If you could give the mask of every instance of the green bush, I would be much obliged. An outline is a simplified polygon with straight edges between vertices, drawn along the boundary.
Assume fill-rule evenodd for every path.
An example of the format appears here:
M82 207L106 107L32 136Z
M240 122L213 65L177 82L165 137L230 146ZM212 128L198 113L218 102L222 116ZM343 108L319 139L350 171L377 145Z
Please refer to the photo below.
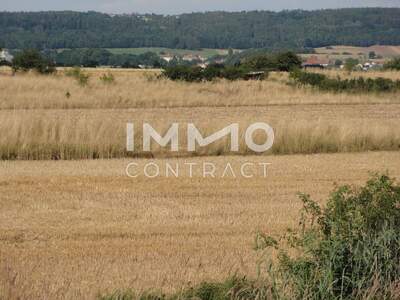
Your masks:
M171 80L178 81L197 82L206 81L210 81L221 78L226 79L232 81L241 79L246 80L253 78L250 73L251 69L246 66L226 66L214 64L215 65L210 65L203 69L197 66L188 66L180 65L166 68L163 72L162 76ZM268 74L264 71L263 76L258 76L257 79L261 79L265 78Z
M277 70L279 71L288 72L296 69L301 68L302 62L300 58L295 53L291 52L284 52L286 53L282 53L278 54L276 58L277 62Z
M340 77L334 78L330 78L323 74L315 73L310 73L299 70L291 72L290 77L295 84L302 86L310 85L324 91L339 92L366 93L377 92L375 93L390 92L395 92L400 90L400 81L398 80L394 81L390 79L379 77L375 79L369 78L366 79L362 77L342 80Z
M352 58L348 58L345 62L344 66L345 70L347 70L349 72L353 71L355 68L359 63L360 62L356 59Z
M272 71L277 71L288 72L297 69L301 67L302 62L299 56L292 52L282 52L284 53L272 54L257 54L245 59L242 64L250 69L254 71L259 71L263 70Z
M100 82L101 81L105 84L113 84L115 82L115 78L113 74L109 72L107 74L103 74L100 78Z
M385 62L384 69L390 70L393 70L400 71L400 57L396 57L398 58L393 58L393 59L386 63Z
M203 80L203 71L201 67L196 67L181 65L177 65L179 66L167 67L163 72L163 76L175 81L179 80L180 81L194 82L198 82Z
M369 59L375 59L376 57L377 56L375 51L370 51L368 55L369 57Z
M393 180L385 175L380 176L376 175L363 188L356 188L348 186L339 187L331 194L325 209L321 208L317 202L312 201L308 195L300 195L303 204L303 208L298 230L289 232L278 241L270 238L264 243L268 247L273 246L279 250L278 263L271 272L271 276L278 284L277 290L281 298L288 297L292 299L367 299L398 299L400 291L400 186L395 184Z
M88 83L90 78L89 74L85 74L80 67L75 67L64 72L66 76L74 78L78 83L78 84L82 86L86 86Z
M222 71L222 78L233 81L236 80L244 79L245 80L249 79L248 76L248 75L250 72L251 71L247 68L242 66L226 66Z
M30 70L34 70L41 74L52 74L56 72L55 64L51 61L45 58L41 55L39 51L32 49L24 50L16 54L12 62L12 67L14 72L21 71L26 72Z
M225 68L224 65L220 64L212 64L208 66L203 70L203 79L207 81L211 81L215 79L216 78L221 78L223 77L223 73Z

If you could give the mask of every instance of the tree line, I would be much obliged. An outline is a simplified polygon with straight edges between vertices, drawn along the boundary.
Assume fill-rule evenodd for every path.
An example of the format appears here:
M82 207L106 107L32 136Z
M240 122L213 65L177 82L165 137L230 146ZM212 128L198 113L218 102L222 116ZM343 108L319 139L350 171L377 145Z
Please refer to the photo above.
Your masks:
M292 52L281 52L283 53L253 54L246 57L234 64L221 64L213 63L204 68L197 66L178 65L174 66L169 66L164 69L162 76L171 80L178 81L194 82L211 81L216 79L239 80L243 80L256 79L261 80L267 78L270 71L274 71L287 72L300 69L302 63L301 58Z
M358 46L369 46L375 44L383 44L400 45L400 8L353 8L347 9L309 11L298 10L277 12L263 11L239 12L213 12L163 16L154 14L138 15L111 15L94 12L0 12L0 47L15 49L37 48L41 49L90 48L114 48L159 47L188 49L211 48L235 48L239 49L258 48L267 48L271 50L294 49L303 49L342 44Z
M346 79L341 79L339 76L335 78L331 78L324 74L307 72L297 69L290 72L290 77L294 84L300 86L309 86L324 91L338 93L343 92L360 94L361 93L381 93L390 92L392 93L400 91L400 80L394 80L387 78L380 77L374 78L366 78L362 77Z
M107 66L125 68L139 68L141 65L156 68L162 67L166 65L166 61L162 59L159 55L153 52L147 52L139 55L129 54L114 54L105 49L91 48L86 49L80 49L54 50L48 50L42 51L44 56L51 60L58 66L77 66L88 67Z

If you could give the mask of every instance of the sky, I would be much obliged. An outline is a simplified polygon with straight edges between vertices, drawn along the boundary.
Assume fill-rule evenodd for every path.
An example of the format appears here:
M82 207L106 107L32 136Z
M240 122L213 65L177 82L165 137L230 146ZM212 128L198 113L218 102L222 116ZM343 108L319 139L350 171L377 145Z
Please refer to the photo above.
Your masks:
M35 0L0 0L0 11L34 11L63 10L86 11L90 10L111 13L147 13L170 14L176 14L203 11L211 11L218 10L231 11L254 10L272 10L277 11L287 9L303 9L310 10L326 8L365 7L400 7L400 0Z

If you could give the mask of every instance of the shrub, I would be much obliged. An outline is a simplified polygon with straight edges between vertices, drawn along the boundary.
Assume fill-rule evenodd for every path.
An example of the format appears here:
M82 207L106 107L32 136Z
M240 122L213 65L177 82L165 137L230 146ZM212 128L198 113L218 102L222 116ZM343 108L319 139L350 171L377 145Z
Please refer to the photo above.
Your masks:
M300 58L296 54L292 52L283 52L285 53L271 54L258 54L244 60L243 65L254 71L266 70L269 71L279 71L288 72L301 67L302 62Z
M186 66L180 65L166 68L163 72L162 76L167 78L171 80L192 82L211 81L219 78L223 78L231 81L243 79L244 80L248 80L253 78L250 73L250 69L246 66L226 66L214 64L207 66L204 70L200 67L194 66ZM258 76L257 79L262 78L268 75L265 71L262 76Z
M345 61L344 67L346 71L347 70L349 72L353 71L358 64L359 64L359 61L357 59L349 58Z
M242 64L253 70L257 71L258 70L276 70L277 68L277 63L275 57L270 54L258 54L252 56L248 58L245 58Z
M191 82L198 82L202 80L203 80L203 72L202 68L198 67L194 67L181 65L177 65L179 66L167 67L163 72L163 76L164 76L172 80L178 81L176 80Z
M55 64L41 55L39 51L31 49L29 50L24 50L16 54L12 62L12 67L14 72L21 71L25 72L30 70L34 70L41 74L51 74L56 72Z
M299 84L302 85L321 86L322 84L327 78L325 75L316 73L309 73L298 70L296 71L295 71L290 74L290 78L294 80Z
M224 78L232 81L242 79L248 79L247 76L247 74L251 71L247 68L242 66L226 66L222 71L222 78Z
M400 90L400 81L398 80L394 81L390 79L378 77L374 79L370 78L366 79L362 77L342 80L340 77L334 78L330 78L323 74L315 73L310 73L298 70L291 72L290 77L295 83L301 86L309 85L324 91L339 92L367 93L374 92L378 93L387 92L395 92Z
M384 69L392 70L395 70L400 71L400 57L396 57L398 58L394 58L386 63L385 62Z
M331 195L325 208L321 208L317 202L312 201L308 195L299 195L304 204L298 230L289 232L278 241L270 237L266 238L265 247L275 247L279 250L278 263L271 272L271 277L279 284L277 288L281 297L288 297L292 299L366 299L396 299L399 295L400 285L400 186L386 175L379 176L375 175L363 188L356 188L346 186L338 187Z
M336 59L334 65L337 67L339 67L343 65L343 61L339 59Z
M223 76L223 72L225 68L224 65L220 64L211 64L205 68L203 72L203 76L204 80L209 81L211 81L215 79L216 78L222 78Z
M100 78L101 81L106 84L113 84L115 82L115 78L113 74L109 72L107 74L103 74Z
M301 67L302 63L301 59L294 53L292 52L284 52L286 53L282 53L278 54L276 59L277 61L277 70L280 71L288 72L297 69Z
M90 78L89 74L85 74L80 67L75 67L66 71L65 70L65 75L69 77L72 77L77 80L78 84L82 86L86 86L87 85Z
M376 57L376 52L374 51L370 51L368 55L369 57L369 59L375 59Z

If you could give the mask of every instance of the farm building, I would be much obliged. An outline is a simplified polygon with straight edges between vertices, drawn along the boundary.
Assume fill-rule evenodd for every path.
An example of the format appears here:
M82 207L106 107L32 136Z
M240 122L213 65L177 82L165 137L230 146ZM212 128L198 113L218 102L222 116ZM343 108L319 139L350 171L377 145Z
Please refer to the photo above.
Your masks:
M303 68L324 68L328 67L330 63L329 59L325 58L320 58L316 56L311 56L302 64Z

